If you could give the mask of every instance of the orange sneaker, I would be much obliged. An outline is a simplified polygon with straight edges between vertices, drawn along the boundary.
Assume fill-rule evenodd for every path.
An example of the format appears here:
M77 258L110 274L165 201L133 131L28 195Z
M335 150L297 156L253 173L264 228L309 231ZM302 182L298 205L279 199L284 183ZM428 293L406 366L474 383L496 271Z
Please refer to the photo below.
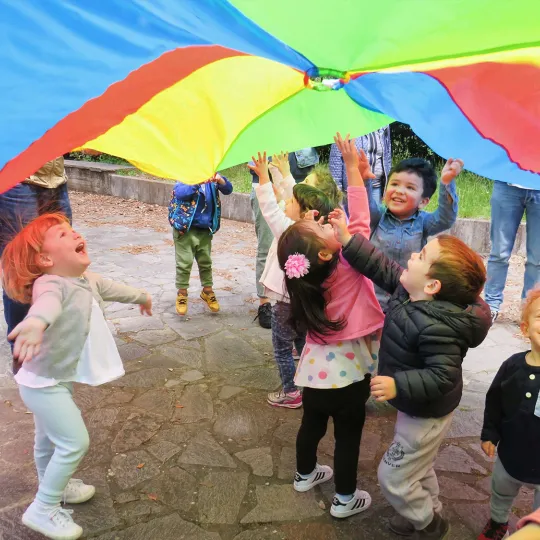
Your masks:
M200 296L202 300L206 303L212 312L217 312L221 309L220 308L219 304L213 291L209 292L208 293L203 290Z
M177 314L181 316L185 316L187 312L188 308L188 296L181 293L177 293L176 304L176 310Z

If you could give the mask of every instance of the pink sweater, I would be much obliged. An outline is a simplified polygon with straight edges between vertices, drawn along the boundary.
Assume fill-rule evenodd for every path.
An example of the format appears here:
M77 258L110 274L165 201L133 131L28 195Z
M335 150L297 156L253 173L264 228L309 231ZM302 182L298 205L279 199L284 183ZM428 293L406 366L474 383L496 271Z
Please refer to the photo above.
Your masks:
M327 315L331 320L346 319L346 325L341 331L325 336L324 341L329 344L341 341L356 339L370 334L383 327L384 317L374 292L373 283L361 274L352 268L340 252L338 263L335 270L325 283L328 304L326 310ZM360 233L369 239L370 233L370 215L367 194L365 187L348 186L348 199L350 215L349 230L351 234ZM308 333L307 342L319 344L320 340Z

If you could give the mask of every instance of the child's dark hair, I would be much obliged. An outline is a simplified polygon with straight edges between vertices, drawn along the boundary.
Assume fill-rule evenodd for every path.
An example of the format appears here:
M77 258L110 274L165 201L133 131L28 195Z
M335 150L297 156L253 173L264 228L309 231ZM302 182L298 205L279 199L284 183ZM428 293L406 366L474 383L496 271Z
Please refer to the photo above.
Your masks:
M438 300L442 300L465 306L473 303L478 299L486 280L486 271L482 258L464 242L456 237L446 234L442 234L437 237L440 249L440 257L432 263L428 273L428 277L439 280L441 284L441 290L433 297Z
M390 170L389 177L395 173L406 172L415 174L422 178L423 184L422 198L431 198L437 189L437 173L429 161L421 158L409 158L401 161Z
M325 193L335 208L339 207L342 201L342 194L338 187L329 170L328 167L319 163L315 166L310 174L314 174L316 177L315 187Z
M311 186L303 184L296 184L293 189L293 195L300 207L300 212L302 216L309 210L318 210L318 217L326 216L335 209L335 207L326 195L321 190Z
M325 311L327 304L324 294L325 290L323 283L330 277L336 266L338 259L338 253L328 262L320 260L318 255L326 246L323 240L316 235L305 220L300 220L289 227L280 237L277 250L280 267L285 271L285 264L289 256L300 253L306 256L310 264L308 273L300 278L289 278L285 276L285 282L290 300L291 310L290 324L298 332L308 331L324 343L324 336L344 328L346 324L345 320L332 321L328 319Z

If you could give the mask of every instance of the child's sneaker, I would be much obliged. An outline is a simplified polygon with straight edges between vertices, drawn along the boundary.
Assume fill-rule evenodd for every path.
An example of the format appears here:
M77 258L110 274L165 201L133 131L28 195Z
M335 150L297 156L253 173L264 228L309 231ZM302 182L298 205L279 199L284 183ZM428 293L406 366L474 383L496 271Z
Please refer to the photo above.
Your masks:
M177 293L176 304L176 310L177 314L181 316L185 316L187 312L188 306L188 296L181 293Z
M333 517L340 518L346 518L364 511L370 507L371 503L371 496L366 491L362 491L357 489L351 499L346 502L342 502L338 496L334 496L330 512Z
M268 394L267 401L271 406L285 408L296 409L302 407L302 395L300 391L296 390L292 392L285 393L283 389L278 392L272 392Z
M47 510L41 509L39 504L35 500L25 512L22 517L22 523L29 528L53 540L77 540L83 533L83 529L78 525L74 523L71 515L73 511L64 509L60 506Z
M69 481L65 489L64 494L64 503L71 504L78 504L83 503L91 499L94 495L96 490L94 486L84 484L82 480L72 478Z
M315 486L329 480L333 477L333 470L328 466L317 464L313 472L309 476L305 477L296 472L293 485L295 490L299 492L305 492L311 489Z
M485 526L482 532L478 537L478 540L502 540L507 537L509 527L508 522L504 523L500 523L490 519Z
M212 312L218 312L220 308L220 306L213 291L209 292L208 293L203 290L200 296L202 300L206 303Z

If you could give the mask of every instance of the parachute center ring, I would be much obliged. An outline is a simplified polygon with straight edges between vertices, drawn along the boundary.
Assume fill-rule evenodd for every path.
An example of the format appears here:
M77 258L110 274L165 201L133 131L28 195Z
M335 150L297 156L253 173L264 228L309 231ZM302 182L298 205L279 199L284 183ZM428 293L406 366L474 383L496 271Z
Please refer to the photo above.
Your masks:
M331 91L340 89L350 81L350 73L331 69L314 67L304 73L304 83L306 87L318 91Z

